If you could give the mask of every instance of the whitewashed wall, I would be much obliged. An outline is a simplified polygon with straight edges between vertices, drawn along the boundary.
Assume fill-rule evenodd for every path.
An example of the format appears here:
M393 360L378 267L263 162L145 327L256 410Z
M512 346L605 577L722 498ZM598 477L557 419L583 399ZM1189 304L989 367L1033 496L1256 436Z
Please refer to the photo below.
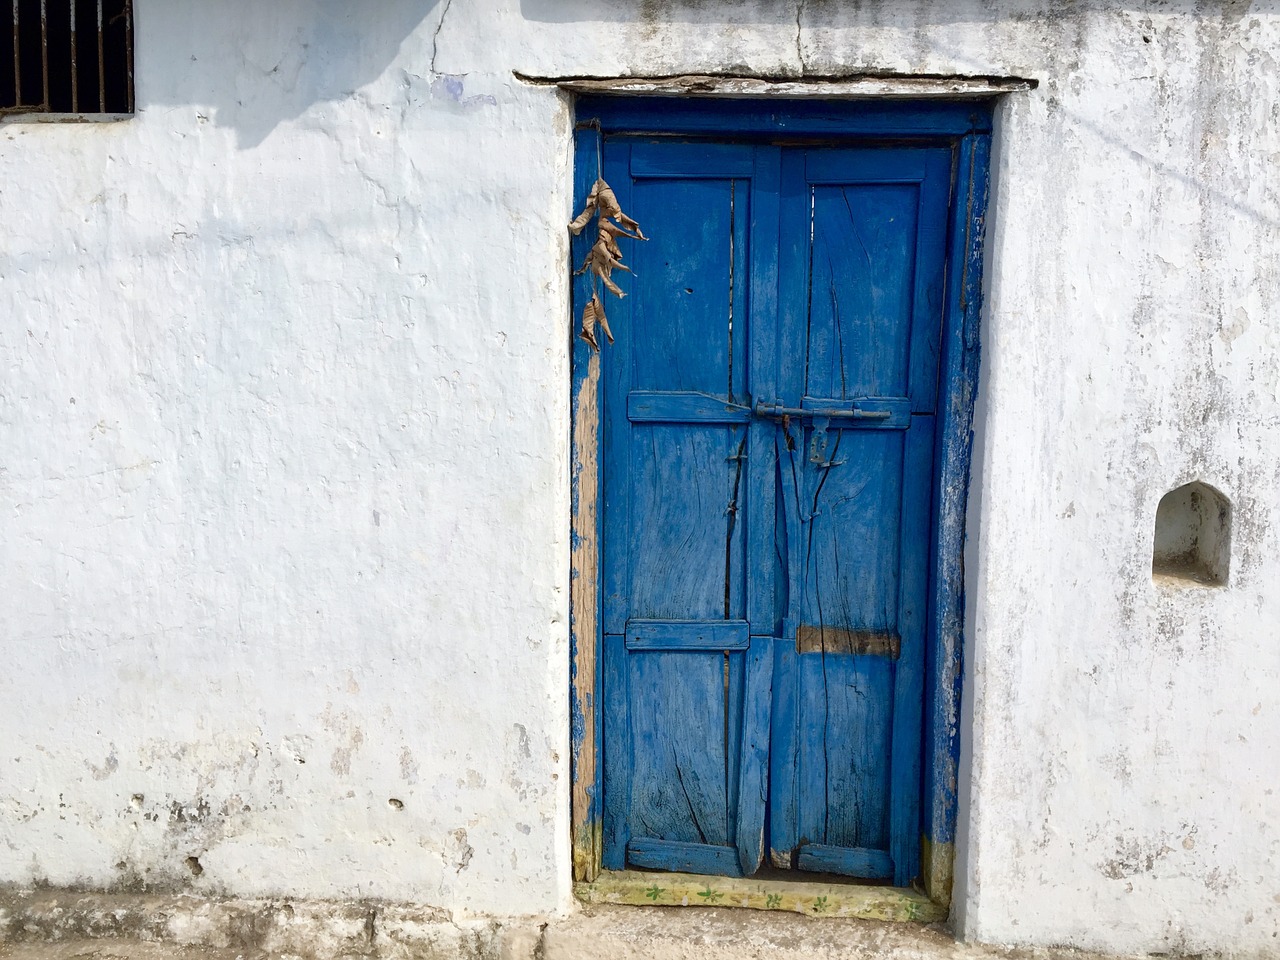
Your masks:
M1280 4L969 1L678 3L613 0L136 1L139 115L126 123L0 125L0 747L0 882L416 900L463 916L553 914L570 905L567 827L567 536L569 101L513 76L696 72L1014 74L1041 81L1001 107L989 250L984 372L968 560L971 655L956 920L969 938L1133 950L1275 949L1280 942L1280 457L1280 340L1274 315L1280 271ZM1164 491L1197 478L1230 495L1236 510L1231 585L1220 590L1154 587L1148 573L1155 506Z

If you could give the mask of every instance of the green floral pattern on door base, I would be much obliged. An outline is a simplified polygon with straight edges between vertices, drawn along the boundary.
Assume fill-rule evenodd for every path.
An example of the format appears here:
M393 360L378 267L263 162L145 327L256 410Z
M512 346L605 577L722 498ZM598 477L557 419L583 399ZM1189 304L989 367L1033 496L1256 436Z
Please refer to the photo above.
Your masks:
M604 871L593 883L576 884L575 891L580 900L591 903L675 906L714 906L797 912L814 917L847 917L868 919L937 922L946 919L947 909L914 890L887 887L814 883L798 879L794 881L759 880L633 871Z

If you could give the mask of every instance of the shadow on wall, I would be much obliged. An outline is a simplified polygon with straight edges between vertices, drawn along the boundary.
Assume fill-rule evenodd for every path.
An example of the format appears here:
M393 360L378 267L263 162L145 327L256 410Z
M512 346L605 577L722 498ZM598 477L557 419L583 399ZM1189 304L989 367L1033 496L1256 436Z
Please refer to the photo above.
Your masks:
M196 104L213 108L209 119L220 127L234 128L241 149L257 146L281 123L297 118L316 104L347 100L361 87L381 77L426 20L439 17L449 4L440 0L380 0L375 4L352 3L348 0L226 0L213 4L174 3L170 0L135 0L137 101L140 109L166 104ZM423 48L417 55L421 63L411 68L425 76L431 73L433 26L420 33Z
M344 0L224 0L216 4L173 3L169 0L136 0L138 101L140 108L166 104L207 106L216 126L235 129L241 149L259 145L280 123L297 118L317 104L340 102L383 75L399 57L411 76L435 80L435 43L442 19L459 18L459 28L484 32L475 4L451 0L382 0L372 5ZM795 28L797 33L837 26L878 25L912 34L936 24L1033 19L1068 22L1091 10L1147 9L1134 1L1084 0L1067 6L1056 0L904 0L896 3L849 4L843 0L749 0L728 5L704 0L518 0L520 14L527 22L552 24L593 23L653 25L742 24ZM1229 22L1280 7L1280 0L1223 0L1207 7L1198 0L1173 0L1161 9L1164 14L1194 11ZM862 59L862 50L839 51L841 61L856 66ZM985 73L985 65L974 63L972 73Z

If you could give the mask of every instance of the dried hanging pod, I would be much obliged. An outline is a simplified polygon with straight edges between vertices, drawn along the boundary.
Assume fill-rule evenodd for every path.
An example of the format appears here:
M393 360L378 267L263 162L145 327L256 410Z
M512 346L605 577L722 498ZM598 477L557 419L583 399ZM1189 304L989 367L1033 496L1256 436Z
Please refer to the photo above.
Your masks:
M593 192L596 196L596 204L602 218L613 218L620 224L635 231L636 239L646 240L637 222L628 216L622 211L612 188L602 179L598 179L593 187Z
M584 307L579 336L594 349L599 349L596 331L597 324L611 344L613 339L597 288L597 280L610 292L621 298L626 294L612 279L612 271L616 268L630 273L631 269L622 263L622 250L618 243L618 237L646 240L637 222L622 211L613 191L602 178L597 178L590 191L583 210L568 226L573 235L579 235L595 215L597 219L597 238L575 275L590 272L592 296Z
M569 225L569 229L575 236L581 233L596 211L598 199L598 187L602 180L597 180L590 190L583 210Z
M595 332L598 324L610 344L614 341L605 313L602 301L594 294L584 308L582 320L582 328L579 336L594 349L599 349L599 344Z

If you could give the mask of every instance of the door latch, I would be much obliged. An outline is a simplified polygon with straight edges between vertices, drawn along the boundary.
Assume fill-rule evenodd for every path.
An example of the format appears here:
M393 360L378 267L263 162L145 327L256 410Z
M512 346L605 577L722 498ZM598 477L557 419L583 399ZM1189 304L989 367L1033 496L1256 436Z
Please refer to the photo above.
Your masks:
M849 410L829 409L817 410L784 406L780 402L768 403L757 399L753 412L758 416L779 420L785 417L793 420L840 419L879 420L891 418L892 412L888 410L861 410L855 401Z

